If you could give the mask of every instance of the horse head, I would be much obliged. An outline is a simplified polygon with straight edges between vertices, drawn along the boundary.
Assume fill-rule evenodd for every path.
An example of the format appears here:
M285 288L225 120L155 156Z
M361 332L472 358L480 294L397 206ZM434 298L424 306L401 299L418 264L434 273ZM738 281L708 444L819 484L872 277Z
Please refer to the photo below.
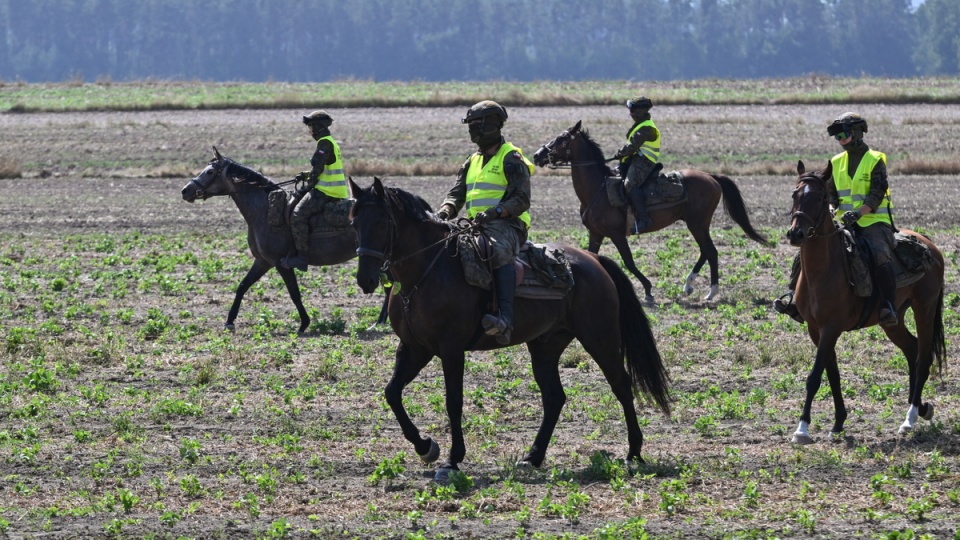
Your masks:
M563 131L559 136L536 151L533 157L535 165L542 167L548 164L553 165L569 163L572 161L572 156L571 143L580 133L582 121L578 121L574 126Z
M215 156L202 171L189 182L181 191L183 200L191 203L198 199L205 200L209 197L234 193L233 183L224 181L224 173L230 161L222 156L214 146Z
M791 223L786 235L792 246L800 246L805 238L817 236L819 230L830 214L826 186L821 171L806 171L802 161L798 161L797 171L798 175L797 185L792 194Z

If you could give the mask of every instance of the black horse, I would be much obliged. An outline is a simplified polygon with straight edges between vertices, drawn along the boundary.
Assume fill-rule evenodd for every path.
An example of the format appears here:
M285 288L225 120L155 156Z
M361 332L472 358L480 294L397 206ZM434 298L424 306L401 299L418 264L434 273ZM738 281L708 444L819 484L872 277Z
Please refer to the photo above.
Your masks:
M504 346L482 332L480 321L491 293L467 283L452 237L451 225L435 218L421 198L396 188L385 188L376 177L372 187L364 189L349 181L355 201L351 217L360 244L357 283L366 294L376 289L382 271L389 270L400 286L389 302L389 318L399 340L393 375L384 392L404 434L424 461L431 462L439 458L440 448L432 438L422 436L403 407L402 392L435 355L442 361L452 444L447 460L440 465L435 478L443 482L464 458L466 451L461 421L465 351L498 349ZM641 460L642 437L633 403L634 391L646 393L664 413L669 413L668 379L645 313L628 277L613 260L569 246L563 248L572 268L576 284L561 301L517 298L515 324L510 345L527 343L535 379L541 391L544 415L534 442L520 463L539 467L545 459L546 450L566 398L561 383L558 364L562 352L576 338L598 364L623 409L628 433L628 460Z
M542 147L534 155L534 161L537 166L570 164L573 187L580 202L580 213L582 222L589 232L589 251L597 253L604 239L610 237L628 270L643 284L646 302L653 303L652 284L635 265L627 237L628 228L627 207L614 207L609 201L606 189L606 180L610 172L600 148L579 122ZM753 241L769 246L768 240L753 228L743 199L738 187L731 178L692 169L681 170L687 191L687 201L672 206L650 210L652 224L642 231L643 234L662 229L682 219L699 246L700 256L684 282L684 294L692 294L694 281L705 263L710 266L710 289L704 300L715 300L719 290L718 253L710 234L710 225L716 209L722 199L727 213Z
M268 225L268 193L282 188L258 172L224 157L214 147L215 157L203 170L181 190L182 199L191 203L198 199L204 200L210 197L228 195L233 199L247 224L247 238L249 247L255 260L252 266L237 288L234 301L229 311L225 325L228 330L233 330L244 293L272 268L276 267L300 316L299 334L309 328L310 318L302 303L301 296L295 272L279 265L280 259L287 254L294 242L289 230L277 232ZM357 244L356 235L352 229L346 228L338 235L311 242L309 264L316 266L341 264L355 257ZM377 324L385 323L387 299L385 298Z

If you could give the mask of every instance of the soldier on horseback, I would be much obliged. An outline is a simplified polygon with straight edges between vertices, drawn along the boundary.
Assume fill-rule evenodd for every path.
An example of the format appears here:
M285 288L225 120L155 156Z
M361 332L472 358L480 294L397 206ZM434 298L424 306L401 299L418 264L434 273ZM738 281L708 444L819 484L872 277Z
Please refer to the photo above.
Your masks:
M469 157L460 168L455 185L449 192L437 213L437 217L444 220L452 219L466 205L468 218L483 224L483 230L490 238L493 252L492 262L498 314L485 314L481 322L487 335L495 336L499 344L508 344L512 330L516 274L514 263L520 247L526 241L531 219L528 210L530 206L530 178L535 166L523 156L521 150L504 139L500 131L507 118L507 109L493 101L485 100L472 105L461 122L468 125L470 140L478 146L478 151Z
M296 193L300 200L291 214L291 229L294 239L294 249L281 260L281 265L287 268L295 268L303 271L307 270L310 233L310 217L324 210L328 203L336 203L349 197L339 145L331 135L329 128L333 120L324 110L318 110L302 117L303 123L309 127L312 138L318 143L311 159L311 171L300 173L296 178L306 184Z
M624 190L633 207L636 219L633 232L639 233L648 227L652 221L648 212L642 187L650 177L655 175L660 170L659 159L661 144L661 133L652 120L649 110L652 106L652 101L644 96L625 102L634 123L627 133L627 143L618 150L614 157L620 162L618 167L621 178L624 182Z
M866 243L873 258L875 286L881 295L881 300L878 314L881 326L897 326L898 318L895 304L896 284L892 259L895 243L891 201L886 166L886 154L870 149L862 139L868 128L866 120L857 113L847 112L835 119L827 128L828 134L836 139L844 150L829 161L823 175L831 204L843 226L855 229L857 233ZM800 269L799 262L795 261L788 293L774 302L774 308L779 312L789 315L796 320L803 321L793 301L793 294Z

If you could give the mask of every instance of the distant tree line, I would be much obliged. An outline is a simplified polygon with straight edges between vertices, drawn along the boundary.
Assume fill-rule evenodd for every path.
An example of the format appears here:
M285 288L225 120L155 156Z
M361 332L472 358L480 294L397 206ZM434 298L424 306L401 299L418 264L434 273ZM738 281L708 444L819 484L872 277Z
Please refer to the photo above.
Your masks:
M343 79L451 81L500 79L510 81L609 79L665 80L703 78L756 78L794 76L811 73L903 77L960 73L960 0L927 0L913 11L910 0L513 0L129 0L0 0L0 80L36 82L155 79L316 82Z

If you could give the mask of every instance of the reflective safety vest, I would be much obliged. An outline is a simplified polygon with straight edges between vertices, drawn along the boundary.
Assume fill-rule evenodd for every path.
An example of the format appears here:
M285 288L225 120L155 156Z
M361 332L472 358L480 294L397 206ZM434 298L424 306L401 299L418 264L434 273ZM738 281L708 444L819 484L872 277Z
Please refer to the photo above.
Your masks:
M534 165L522 154L521 150L510 143L505 142L494 156L484 165L482 154L478 152L470 158L470 163L466 178L467 193L465 202L468 217L472 218L490 208L495 207L499 204L506 190L508 184L503 168L503 160L510 152L518 152L532 175L535 169ZM524 211L519 217L529 230L531 222L531 217L528 211Z
M333 163L327 164L322 172L318 177L318 181L314 188L331 197L341 199L346 199L349 195L344 172L340 148L336 141L329 135L318 140L318 145L321 140L328 140L332 145L334 150L335 160Z
M839 207L836 212L836 217L840 217L847 211L853 211L862 206L870 191L872 171L881 160L886 164L886 157L884 153L872 150L868 150L861 160L852 179L848 172L849 156L847 152L840 153L831 159L832 175L839 197ZM863 215L857 222L862 228L880 222L892 225L892 204L888 187L879 206L873 212Z
M652 127L657 135L655 141L644 141L640 148L638 149L637 154L642 155L654 163L658 163L659 159L661 144L661 134L659 130L655 125L652 120L646 120L633 128L627 135L627 143L629 144L634 134L642 128L648 126ZM620 161L625 162L633 156L623 156Z

